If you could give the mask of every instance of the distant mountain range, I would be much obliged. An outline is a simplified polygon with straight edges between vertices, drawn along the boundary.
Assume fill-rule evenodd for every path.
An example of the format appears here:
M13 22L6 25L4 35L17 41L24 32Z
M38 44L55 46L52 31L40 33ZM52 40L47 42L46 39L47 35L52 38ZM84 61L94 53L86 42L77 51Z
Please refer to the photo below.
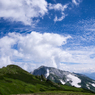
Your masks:
M89 77L94 80L95 80L95 72L93 73L85 73L83 74Z
M56 83L62 84L65 85L74 86L78 88L83 88L88 89L92 91L95 91L95 80L92 79L86 76L81 74L73 73L67 71L63 71L55 68L43 66L39 67L39 68L34 70L32 73L34 75L43 75L48 79Z

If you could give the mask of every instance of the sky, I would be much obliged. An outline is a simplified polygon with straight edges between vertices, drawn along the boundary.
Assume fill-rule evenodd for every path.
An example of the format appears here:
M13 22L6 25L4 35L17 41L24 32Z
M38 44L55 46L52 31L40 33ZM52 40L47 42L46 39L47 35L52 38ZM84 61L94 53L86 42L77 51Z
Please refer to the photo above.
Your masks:
M1 68L8 65L13 64L20 66L24 69L30 72L42 65L50 67L54 67L59 69L77 73L91 73L95 72L95 0L6 0L0 0L0 68Z

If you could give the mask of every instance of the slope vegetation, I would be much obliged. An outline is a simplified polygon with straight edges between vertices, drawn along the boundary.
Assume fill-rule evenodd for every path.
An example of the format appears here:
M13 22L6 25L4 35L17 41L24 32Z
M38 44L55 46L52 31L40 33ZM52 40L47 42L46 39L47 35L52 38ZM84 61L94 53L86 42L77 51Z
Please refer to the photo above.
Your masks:
M85 89L72 87L70 86L63 85L59 84L59 85L47 79L42 75L40 76L36 76L32 75L18 66L14 65L9 65L6 67L4 67L0 69L0 95L5 95L16 94L37 93L37 92L40 93L44 92L44 94L43 95L45 95L45 93L48 93L47 91L52 92L52 91L54 92L58 91L57 92L65 91L70 92L72 91L78 93L76 92L81 93L79 92L92 94L94 93L90 91Z

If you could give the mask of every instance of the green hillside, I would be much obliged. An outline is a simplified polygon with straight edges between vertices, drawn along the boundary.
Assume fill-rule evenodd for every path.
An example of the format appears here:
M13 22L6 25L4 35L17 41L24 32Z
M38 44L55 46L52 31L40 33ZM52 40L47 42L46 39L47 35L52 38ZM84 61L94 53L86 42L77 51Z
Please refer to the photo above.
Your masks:
M52 91L56 92L54 91L66 91L70 92L68 91L79 92L88 93L93 94L93 92L91 92L91 91L80 88L77 88L69 86L64 85L64 86L60 84L60 85L57 84L52 82L49 80L48 80L43 76L36 76L32 75L26 71L19 67L15 65L9 65L6 67L4 67L0 69L0 95L4 95L17 94L33 93L39 92L37 93L43 92Z

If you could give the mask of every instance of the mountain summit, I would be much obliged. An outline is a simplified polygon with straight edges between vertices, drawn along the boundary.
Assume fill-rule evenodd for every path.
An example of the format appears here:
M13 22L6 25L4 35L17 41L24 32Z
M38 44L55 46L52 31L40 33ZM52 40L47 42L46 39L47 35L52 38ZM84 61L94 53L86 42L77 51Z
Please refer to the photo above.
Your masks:
M74 86L78 88L83 88L88 89L92 91L95 91L95 81L86 76L81 74L73 73L66 71L64 71L51 67L42 66L40 67L39 68L34 70L32 74L35 75L40 75L38 76L43 75L48 79L56 83L59 83L60 85L60 83L64 85Z

